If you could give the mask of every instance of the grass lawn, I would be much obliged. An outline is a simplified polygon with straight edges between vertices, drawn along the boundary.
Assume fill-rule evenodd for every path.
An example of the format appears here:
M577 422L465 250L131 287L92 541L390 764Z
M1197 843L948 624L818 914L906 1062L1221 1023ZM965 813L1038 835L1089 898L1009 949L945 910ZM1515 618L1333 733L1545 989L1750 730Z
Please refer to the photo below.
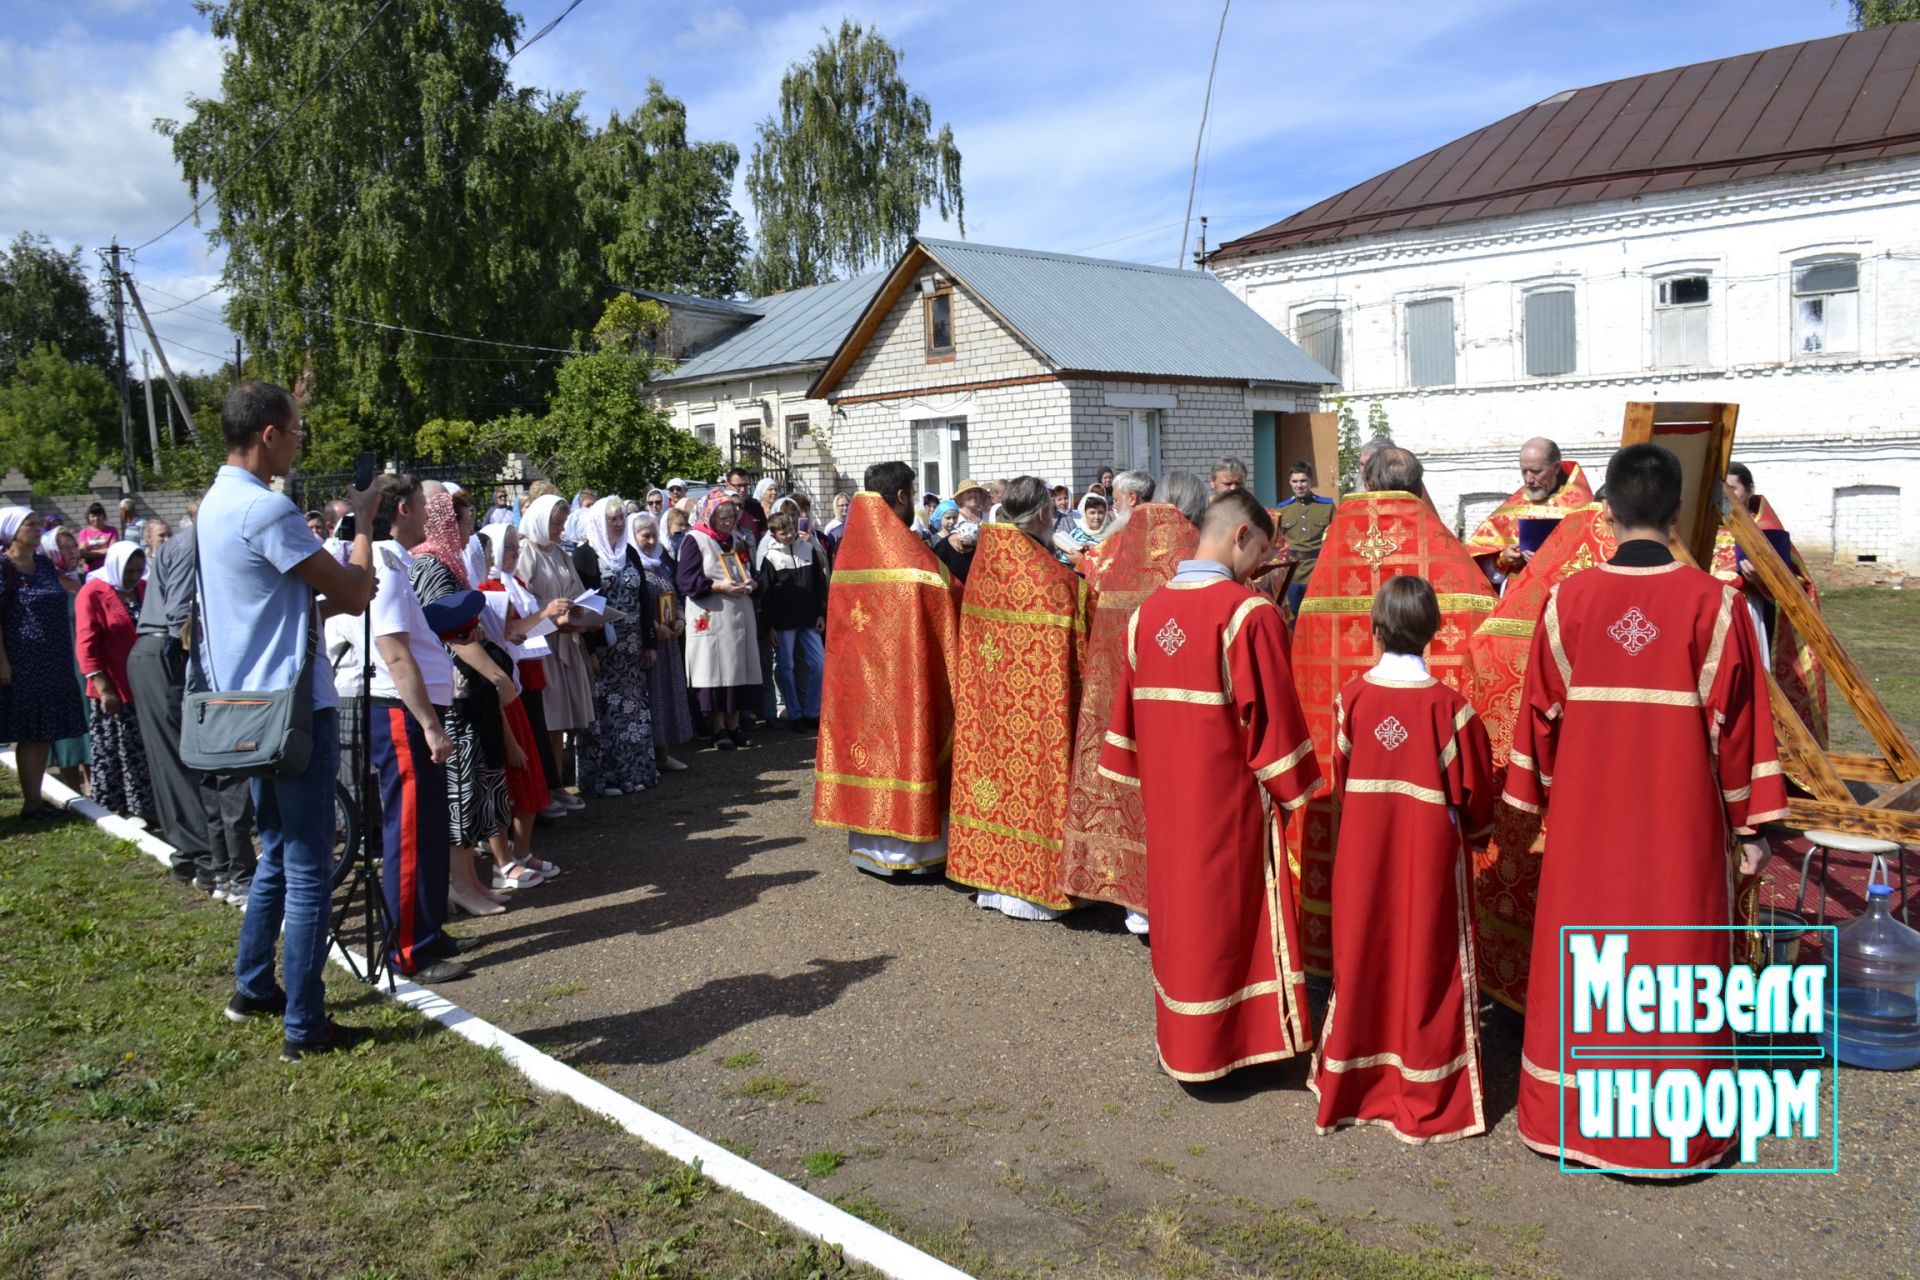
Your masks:
M1820 605L1830 626L1869 680L1897 724L1912 738L1920 738L1920 592L1860 588L1823 592ZM1837 685L1828 681L1831 749L1840 752L1874 752L1874 745L1848 707Z
M332 973L329 992L337 1018L375 1028L377 1040L344 1055L280 1064L277 1019L236 1027L223 1020L240 913L178 890L160 866L81 821L26 830L12 817L0 821L0 1232L0 1276L181 1278L247 1274L278 1277L612 1277L623 1280L692 1276L834 1277L871 1274L569 1102L535 1092L499 1059ZM19 810L12 774L0 770L0 813Z

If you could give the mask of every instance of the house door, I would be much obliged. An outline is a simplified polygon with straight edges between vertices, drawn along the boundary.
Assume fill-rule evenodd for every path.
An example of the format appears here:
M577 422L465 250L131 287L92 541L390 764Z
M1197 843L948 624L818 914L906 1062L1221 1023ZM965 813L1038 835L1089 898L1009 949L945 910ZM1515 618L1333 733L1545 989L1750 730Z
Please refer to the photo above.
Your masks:
M921 491L948 497L959 483L967 478L968 454L966 417L919 420L913 423L916 451L916 465Z

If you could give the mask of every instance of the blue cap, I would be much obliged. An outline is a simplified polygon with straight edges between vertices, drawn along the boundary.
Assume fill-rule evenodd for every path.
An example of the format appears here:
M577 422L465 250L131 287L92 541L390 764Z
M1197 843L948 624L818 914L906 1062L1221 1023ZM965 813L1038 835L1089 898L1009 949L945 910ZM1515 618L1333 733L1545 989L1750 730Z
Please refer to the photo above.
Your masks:
M1867 892L1871 895L1891 896L1892 892L1891 884L1872 883L1867 886Z

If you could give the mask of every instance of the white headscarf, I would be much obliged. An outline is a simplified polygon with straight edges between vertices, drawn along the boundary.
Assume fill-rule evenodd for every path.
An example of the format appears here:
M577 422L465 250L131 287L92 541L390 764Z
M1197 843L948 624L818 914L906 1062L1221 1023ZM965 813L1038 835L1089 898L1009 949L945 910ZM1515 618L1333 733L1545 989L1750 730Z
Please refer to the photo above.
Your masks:
M512 526L501 523L484 527L479 535L487 541L492 554L492 578L500 580L505 588L504 594L515 609L525 618L540 610L541 604L521 583L517 576L503 571L504 552L508 533Z
M647 569L660 570L666 551L663 531L659 531L659 520L650 512L643 511L628 518L627 529L629 543ZM650 556L640 547L637 532L644 528L654 528L662 534L655 539L656 552Z
M109 544L100 567L88 573L87 580L104 582L117 591L129 591L133 588L125 582L127 564L133 556L143 554L143 548L137 543L122 540Z
M33 517L33 512L30 508L22 506L8 506L0 509L0 548L10 546L22 524Z
M549 533L553 511L557 507L565 507L565 500L558 495L549 494L536 499L526 507L520 521L521 537L535 547L548 547L552 542Z
M625 563L625 553L629 544L623 502L618 495L608 495L596 501L589 510L580 514L585 516L584 541L593 548L600 560L604 570L617 570ZM621 516L620 532L617 543L611 540L608 530L608 520L614 516Z
M764 509L770 500L778 493L778 483L770 478L764 478L755 484L751 492L754 499L760 503Z
M1102 540L1114 531L1112 504L1108 498L1090 491L1082 497L1077 507L1076 516L1076 523L1085 533L1096 541ZM1106 510L1106 517L1100 530L1096 531L1088 528L1086 521L1087 507L1092 502L1099 502Z

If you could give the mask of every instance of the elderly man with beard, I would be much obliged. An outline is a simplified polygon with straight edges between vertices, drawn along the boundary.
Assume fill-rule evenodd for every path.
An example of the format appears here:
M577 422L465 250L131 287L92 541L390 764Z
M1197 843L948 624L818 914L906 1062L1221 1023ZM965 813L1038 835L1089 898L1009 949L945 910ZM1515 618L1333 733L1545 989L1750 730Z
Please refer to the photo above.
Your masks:
M1526 441L1518 452L1522 486L1481 522L1464 544L1497 589L1524 571L1534 552L1519 545L1522 519L1558 520L1593 501L1592 489L1577 463L1563 460L1557 443L1541 436Z

